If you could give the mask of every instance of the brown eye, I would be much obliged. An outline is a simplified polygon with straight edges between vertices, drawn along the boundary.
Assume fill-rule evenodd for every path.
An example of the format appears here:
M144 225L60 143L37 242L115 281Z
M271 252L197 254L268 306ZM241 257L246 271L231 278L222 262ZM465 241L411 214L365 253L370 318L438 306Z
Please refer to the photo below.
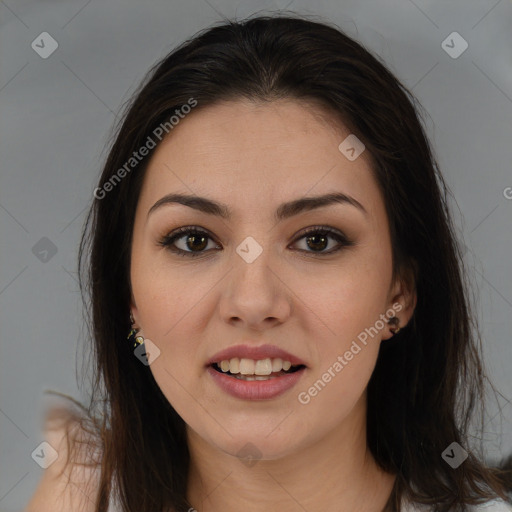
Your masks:
M317 250L321 251L326 249L329 242L329 235L321 234L322 233L317 233L312 235L308 235L306 238L306 242L310 248L317 252Z
M306 249L298 249L304 252L318 253L320 255L326 255L334 253L344 247L354 245L354 243L341 233L330 228L322 227L318 227L310 228L299 237L296 242L303 239L305 242ZM329 246L330 239L334 240L338 243L338 247L335 245L334 249L326 250Z
M218 244L214 243L213 239L207 231L197 227L191 226L180 228L162 238L158 243L169 250L181 256L188 256L193 257L206 255L212 249L217 250L222 249ZM332 254L340 250L344 247L353 246L354 242L350 241L344 234L334 229L322 226L315 226L303 232L301 236L295 240L296 245L298 241L305 240L305 248L299 249L299 251L321 256ZM338 243L332 247L331 240L333 240ZM213 246L208 249L209 242L213 242Z
M208 245L208 241L212 239L207 232L201 229L192 227L185 227L179 229L172 233L164 237L160 240L159 245L163 246L176 253L183 256L191 256L193 257L202 255L208 251L205 251ZM180 243L181 247L176 244Z

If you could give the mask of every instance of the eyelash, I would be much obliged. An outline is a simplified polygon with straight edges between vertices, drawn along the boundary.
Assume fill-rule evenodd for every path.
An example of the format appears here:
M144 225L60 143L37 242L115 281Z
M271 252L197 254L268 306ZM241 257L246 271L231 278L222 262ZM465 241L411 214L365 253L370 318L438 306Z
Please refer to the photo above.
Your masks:
M204 255L206 251L195 252L191 251L185 251L172 245L176 241L188 234L196 234L205 235L210 239L215 241L207 232L201 228L194 226L186 226L178 229L162 238L157 244L180 256L187 257L200 257ZM339 251L344 247L348 247L356 245L342 233L325 226L313 226L302 232L299 237L295 239L294 243L312 234L319 234L324 236L328 235L339 243L340 246L327 252L321 252L298 250L301 252L310 253L316 256L325 256L333 254Z

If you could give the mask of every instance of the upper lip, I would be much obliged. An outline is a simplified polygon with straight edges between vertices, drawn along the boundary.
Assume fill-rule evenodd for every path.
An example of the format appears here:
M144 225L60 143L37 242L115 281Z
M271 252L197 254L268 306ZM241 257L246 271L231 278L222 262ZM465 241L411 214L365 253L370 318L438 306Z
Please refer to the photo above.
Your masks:
M297 357L282 349L276 346L266 344L257 346L243 345L238 345L232 346L218 352L213 356L210 359L207 364L208 366L226 360L233 358L244 358L256 360L260 360L268 358L280 358L289 362L293 365L305 365L305 363Z

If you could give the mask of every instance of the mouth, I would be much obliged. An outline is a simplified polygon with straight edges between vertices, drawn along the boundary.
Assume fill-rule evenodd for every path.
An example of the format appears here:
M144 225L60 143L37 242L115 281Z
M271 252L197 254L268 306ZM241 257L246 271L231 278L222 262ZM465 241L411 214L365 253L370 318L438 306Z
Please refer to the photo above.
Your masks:
M283 377L299 371L306 367L302 364L293 364L289 361L278 358L268 358L256 360L244 358L232 358L212 363L210 366L216 371L228 377L244 381L266 381Z
M237 399L246 400L269 400L277 398L292 390L298 383L308 368L303 360L291 353L275 345L266 344L257 346L253 342L229 347L212 356L206 363L207 372L210 376L213 383L226 393Z

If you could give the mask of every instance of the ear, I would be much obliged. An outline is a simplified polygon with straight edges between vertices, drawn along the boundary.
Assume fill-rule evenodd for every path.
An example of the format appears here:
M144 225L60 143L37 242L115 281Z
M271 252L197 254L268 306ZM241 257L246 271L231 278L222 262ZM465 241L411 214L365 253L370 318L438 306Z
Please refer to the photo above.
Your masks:
M389 297L388 310L395 311L396 322L387 323L381 340L387 340L394 336L394 332L397 327L403 329L409 322L414 312L417 302L417 297L415 281L415 271L409 270L403 275L398 277L391 287Z
M130 305L130 310L129 314L130 314L134 321L134 326L138 326L139 325L138 318L138 310L134 299L133 294L131 294Z

